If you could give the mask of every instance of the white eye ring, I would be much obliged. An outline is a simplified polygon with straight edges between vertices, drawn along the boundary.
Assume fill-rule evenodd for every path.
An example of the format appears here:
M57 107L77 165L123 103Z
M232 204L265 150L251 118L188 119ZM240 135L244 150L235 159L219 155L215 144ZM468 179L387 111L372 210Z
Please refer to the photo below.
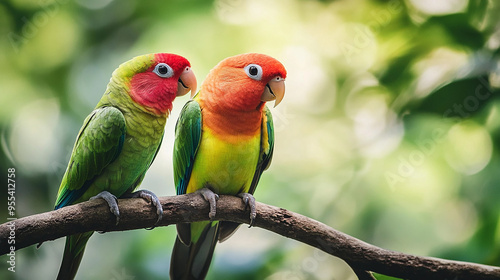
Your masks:
M250 64L246 66L245 67L244 69L248 77L249 77L252 79L260 81L262 77L263 73L262 67L260 65L254 64Z
M173 76L174 75L174 71L173 70L168 64L164 63L158 63L155 67L153 71L154 73L160 77L165 78L169 78Z

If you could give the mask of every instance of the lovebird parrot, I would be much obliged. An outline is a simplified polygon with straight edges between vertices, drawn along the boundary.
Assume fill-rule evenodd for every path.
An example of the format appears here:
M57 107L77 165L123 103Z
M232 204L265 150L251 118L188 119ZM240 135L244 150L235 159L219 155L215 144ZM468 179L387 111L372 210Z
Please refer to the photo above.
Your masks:
M106 200L118 223L119 219L119 211L116 198L141 197L153 203L157 207L158 220L161 218L163 211L158 199L152 192L145 190L133 192L140 184L158 152L163 137L166 120L172 108L172 102L177 97L196 90L196 80L188 60L178 55L163 53L138 56L122 64L114 71L104 94L95 108L85 120L76 140L70 159L58 192L55 209L92 199L101 198ZM85 246L93 231L67 236L63 258L57 279L74 279L84 252Z
M177 195L198 192L210 203L210 219L215 217L217 194L239 195L250 208L250 226L256 217L255 202L253 194L263 171L269 167L274 149L274 130L271 112L265 105L267 101L275 100L275 106L279 104L284 96L286 71L283 65L275 59L263 54L250 53L227 58L210 71L198 94L184 106L176 124L173 161L174 167L174 178ZM226 221L204 221L204 222L177 224L177 235L172 254L170 268L170 279L205 279L217 241L225 241L236 229L240 224Z

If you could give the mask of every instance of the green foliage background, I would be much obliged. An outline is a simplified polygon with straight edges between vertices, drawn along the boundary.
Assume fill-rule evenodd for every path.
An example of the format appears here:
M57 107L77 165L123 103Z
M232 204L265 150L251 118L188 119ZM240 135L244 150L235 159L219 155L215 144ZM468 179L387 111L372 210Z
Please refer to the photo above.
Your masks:
M186 56L191 62L200 84L212 67L225 57L246 52L262 52L278 58L288 70L286 98L274 111L276 130L276 147L272 167L264 174L255 195L258 200L306 215L377 246L408 253L495 265L500 266L500 101L498 97L500 86L500 4L495 1L406 1L218 0L214 1L58 0L5 0L0 3L0 129L1 149L0 170L5 181L0 195L1 223L7 219L7 168L16 167L16 216L20 217L51 210L77 133L85 116L92 110L102 94L112 71L121 63L137 55L154 52L172 52ZM357 279L344 262L307 246L260 229L242 227L229 241L218 245L208 279ZM166 279L175 232L174 226L149 231L141 230L119 233L95 234L89 242L77 279ZM16 273L7 272L7 256L1 256L1 279L54 279L60 263L65 239L45 243L39 250L31 247L16 252ZM161 151L142 185L160 195L174 195L171 161L174 123L187 97L175 100Z

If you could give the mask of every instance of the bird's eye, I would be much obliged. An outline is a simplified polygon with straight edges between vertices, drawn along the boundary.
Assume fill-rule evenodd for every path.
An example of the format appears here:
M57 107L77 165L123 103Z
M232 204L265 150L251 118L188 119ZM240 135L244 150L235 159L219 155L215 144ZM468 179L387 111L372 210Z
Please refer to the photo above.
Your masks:
M169 78L173 76L174 75L174 71L173 70L168 64L164 63L158 63L155 67L153 71L156 74L160 77L165 78Z
M262 68L260 65L254 64L250 64L246 66L245 66L244 70L248 76L249 77L255 80L261 80L263 72Z

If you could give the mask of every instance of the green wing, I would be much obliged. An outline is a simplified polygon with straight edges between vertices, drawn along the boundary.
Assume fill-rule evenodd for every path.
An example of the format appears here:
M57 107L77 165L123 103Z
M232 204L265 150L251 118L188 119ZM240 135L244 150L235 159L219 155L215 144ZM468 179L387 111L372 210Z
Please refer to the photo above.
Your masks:
M175 137L173 157L174 173L174 181L177 195L185 194L188 185L197 151L201 140L202 122L201 108L195 100L190 100L185 105L182 110L179 118L176 124L175 131Z
M72 204L82 196L96 178L100 175L104 168L116 159L120 153L122 149L126 131L125 119L121 111L113 107L103 107L95 110L86 118L77 138L67 169L62 180L55 206L56 209Z
M257 164L256 169L249 191L252 195L254 193L263 171L267 170L271 163L272 158L274 149L274 128L272 115L270 111L266 105L263 112L262 128L261 135L261 144L260 149L259 160Z

